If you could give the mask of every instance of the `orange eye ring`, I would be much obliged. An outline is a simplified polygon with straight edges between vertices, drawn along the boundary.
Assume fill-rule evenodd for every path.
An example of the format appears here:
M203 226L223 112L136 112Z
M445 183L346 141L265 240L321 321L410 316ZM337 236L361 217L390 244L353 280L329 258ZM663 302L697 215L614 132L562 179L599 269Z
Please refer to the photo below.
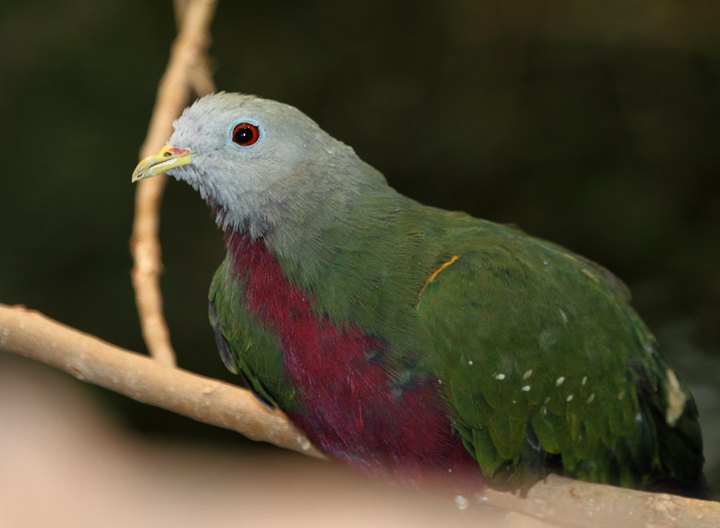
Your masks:
M233 142L240 146L246 147L254 144L260 139L260 131L257 126L247 122L243 122L235 126L233 130L232 139Z

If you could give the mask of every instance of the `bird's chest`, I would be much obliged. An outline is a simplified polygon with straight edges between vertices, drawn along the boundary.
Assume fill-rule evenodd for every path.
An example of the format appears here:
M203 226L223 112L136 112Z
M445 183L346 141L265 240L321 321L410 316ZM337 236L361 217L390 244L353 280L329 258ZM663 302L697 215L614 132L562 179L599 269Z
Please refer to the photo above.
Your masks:
M313 311L313 298L285 278L277 260L262 243L246 241L237 253L234 264L244 280L243 303L251 317L277 341L287 382L293 387L295 405L282 410L303 430L313 443L334 457L377 478L417 482L457 475L470 475L473 481L479 480L479 468L463 447L449 420L441 380L430 374L408 375L388 367L384 352L389 345L376 337L368 335L352 323L338 325Z

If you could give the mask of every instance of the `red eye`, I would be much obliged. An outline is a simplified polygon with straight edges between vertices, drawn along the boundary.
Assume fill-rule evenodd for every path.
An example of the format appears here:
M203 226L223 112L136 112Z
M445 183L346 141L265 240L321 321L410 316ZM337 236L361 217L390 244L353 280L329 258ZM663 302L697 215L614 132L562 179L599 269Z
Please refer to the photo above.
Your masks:
M233 142L241 146L250 146L257 142L260 136L259 128L255 125L248 123L240 123L234 127L232 138Z

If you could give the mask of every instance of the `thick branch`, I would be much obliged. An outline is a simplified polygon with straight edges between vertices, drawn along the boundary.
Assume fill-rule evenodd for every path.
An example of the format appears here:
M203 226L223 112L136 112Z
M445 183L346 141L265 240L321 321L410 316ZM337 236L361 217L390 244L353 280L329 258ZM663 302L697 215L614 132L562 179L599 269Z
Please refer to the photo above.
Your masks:
M65 371L82 380L102 386L148 404L164 408L200 421L237 431L255 440L261 440L319 458L325 458L281 413L268 411L246 390L215 380L163 365L147 357L113 346L94 337L70 328L23 307L11 307L0 304L0 349L40 361ZM661 494L651 494L552 476L532 487L526 499L503 491L486 490L480 501L486 505L519 512L550 522L585 528L618 528L628 526L707 528L720 526L720 504Z
M254 440L264 441L319 458L325 458L287 419L283 413L269 411L259 403L249 391L220 381L203 377L177 368L165 366L145 356L114 346L94 337L56 322L39 313L20 306L12 307L0 304L0 349L40 361L64 371L81 380L104 387L144 403L163 408L199 421L237 431Z
M527 497L523 499L509 493L486 489L484 497L489 505L515 511L547 521L575 527L590 528L622 528L631 527L654 528L717 528L720 524L720 503L692 499L666 494L656 494L621 488L587 483L550 474L545 482L540 482L531 488Z
M192 88L200 96L215 90L210 76L206 51L210 43L209 27L215 11L215 0L193 0L181 8L184 16L179 34L173 45L168 66L160 84L146 139L140 151L141 159L153 154L166 143L172 132L172 123L180 114L189 101ZM159 276L162 270L161 251L159 240L159 210L167 178L165 174L139 182L136 194L135 217L130 245L135 265L132 272L132 278L143 336L151 354L155 359L168 366L175 366L175 354L170 341L169 331L163 315Z

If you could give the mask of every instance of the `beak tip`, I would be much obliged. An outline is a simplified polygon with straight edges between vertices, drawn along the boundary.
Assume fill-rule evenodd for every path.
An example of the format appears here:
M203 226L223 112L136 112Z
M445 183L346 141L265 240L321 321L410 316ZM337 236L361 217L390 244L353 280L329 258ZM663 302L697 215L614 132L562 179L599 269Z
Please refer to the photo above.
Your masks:
M133 173L131 182L134 183L140 180L154 176L173 168L191 163L194 153L187 149L177 149L167 145L156 154L145 159L140 162Z

